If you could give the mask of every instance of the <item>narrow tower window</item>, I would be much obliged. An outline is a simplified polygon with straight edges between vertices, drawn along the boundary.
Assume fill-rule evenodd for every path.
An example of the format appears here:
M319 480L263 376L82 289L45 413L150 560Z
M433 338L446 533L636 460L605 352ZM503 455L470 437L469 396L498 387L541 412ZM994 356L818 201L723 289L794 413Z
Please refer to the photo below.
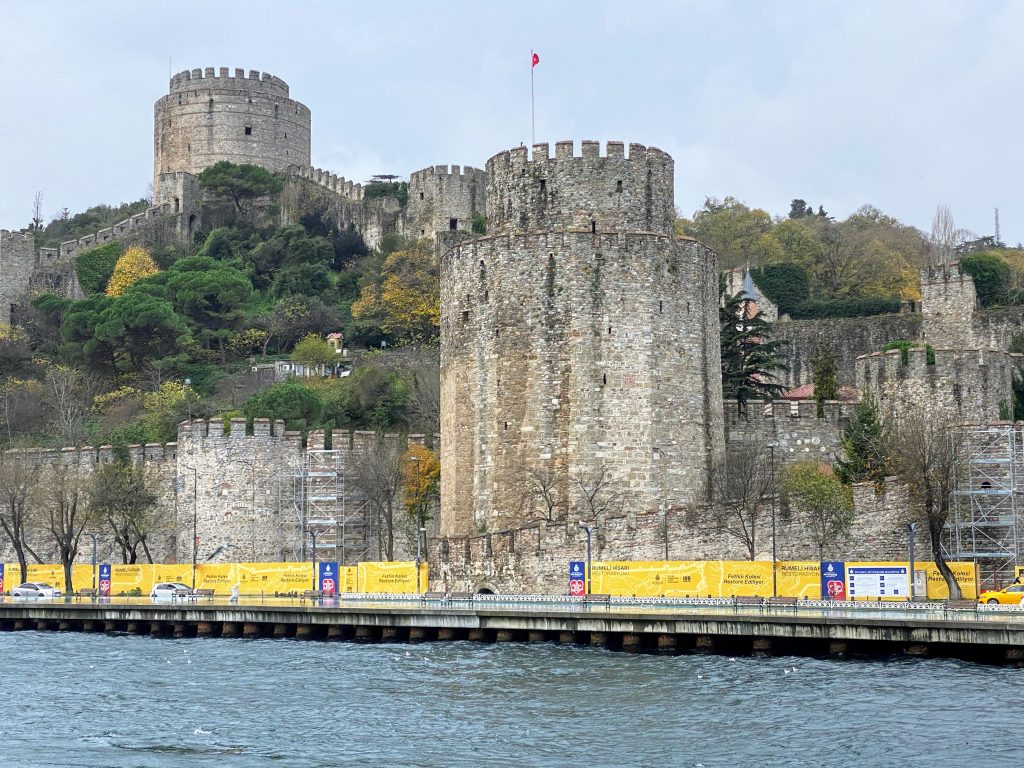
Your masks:
M593 220L591 222L591 226L592 234L596 234L596 222L597 221Z
M621 193L623 190L623 182L620 180L616 182L616 192Z
M541 178L540 183L540 191L542 194L546 192L546 180Z
M244 130L245 135L248 136L252 135L252 127L250 126L246 126Z

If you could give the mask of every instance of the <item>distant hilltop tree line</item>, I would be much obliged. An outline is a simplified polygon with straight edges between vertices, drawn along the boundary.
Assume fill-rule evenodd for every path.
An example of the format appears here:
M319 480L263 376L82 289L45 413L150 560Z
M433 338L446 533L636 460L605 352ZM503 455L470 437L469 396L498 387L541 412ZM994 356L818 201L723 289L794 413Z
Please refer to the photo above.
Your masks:
M982 306L1024 303L1024 248L1008 248L991 237L979 237L956 227L947 208L939 206L931 232L926 234L867 204L839 222L820 205L816 207L802 199L794 199L787 217L773 216L763 209L753 208L728 196L722 201L710 197L690 218L677 219L676 231L699 239L719 253L721 268L750 267L756 284L781 312L797 318L871 315L899 311L900 302L920 300L919 270L933 264L959 260L962 269L974 277Z

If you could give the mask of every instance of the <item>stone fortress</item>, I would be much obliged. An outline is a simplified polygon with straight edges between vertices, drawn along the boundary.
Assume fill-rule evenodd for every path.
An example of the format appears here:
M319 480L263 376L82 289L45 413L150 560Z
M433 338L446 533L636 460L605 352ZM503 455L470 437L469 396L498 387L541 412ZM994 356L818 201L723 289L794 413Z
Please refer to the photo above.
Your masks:
M722 399L719 369L717 254L696 241L674 236L673 160L665 152L638 144L561 142L499 152L484 167L437 165L410 173L408 205L390 199L364 200L364 186L310 165L311 112L291 97L286 82L265 73L209 68L176 74L154 112L154 207L103 232L37 252L31 235L0 231L0 323L17 317L17 303L42 290L80 296L72 260L81 250L112 239L151 238L155 230L186 239L202 225L203 201L196 174L219 160L255 163L283 175L282 224L313 200L341 226L354 225L371 245L387 232L435 239L441 269L442 482L440 512L428 535L433 589L563 592L565 563L584 552L577 519L594 526L596 559L743 559L738 542L701 521L711 472L720 468L728 445L752 441L772 446L776 460L833 459L854 402L752 402L743 414ZM166 521L157 557L188 561L196 534L199 561L309 558L306 532L321 530L319 557L347 562L380 557L379 536L351 474L376 437L367 433L295 434L258 419L248 434L243 422L192 422L181 425L177 445L133 447L132 457L160 477ZM952 264L923 271L921 304L900 314L863 318L794 321L779 317L776 334L789 341L789 386L809 383L815 346L824 343L838 356L840 382L886 405L923 397L952 409L963 420L987 425L1005 414L1016 357L1005 350L1024 324L1019 308L981 310L971 280ZM831 554L862 559L901 557L909 508L904 490L856 487L856 523ZM779 519L779 558L816 560L820 554L798 520ZM33 463L76 462L91 466L113 458L109 448L27 452ZM900 339L928 342L933 351L881 352L882 344ZM1014 524L1001 554L1020 548L1024 527ZM613 504L588 506L586 498L598 483ZM1024 446L1020 427L1004 423L1012 445ZM779 312L760 294L751 297L770 318ZM1011 499L1024 490L1013 469L1008 486ZM438 436L390 437L437 445ZM917 532L920 551L928 551L927 533ZM756 554L766 558L767 535Z

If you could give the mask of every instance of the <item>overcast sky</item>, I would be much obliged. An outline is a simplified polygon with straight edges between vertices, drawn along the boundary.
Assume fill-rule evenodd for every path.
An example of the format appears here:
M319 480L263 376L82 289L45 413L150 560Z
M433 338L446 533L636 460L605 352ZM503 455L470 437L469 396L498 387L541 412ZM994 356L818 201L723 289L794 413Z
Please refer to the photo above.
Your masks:
M27 225L35 190L43 191L45 213L138 199L152 180L152 105L168 89L168 68L243 67L269 72L289 82L292 97L312 110L314 165L360 181L375 173L407 174L430 164L455 163L481 167L492 154L530 140L530 49L542 57L536 72L536 140L609 139L659 146L676 158L676 205L688 216L708 197L731 196L780 216L798 196L842 219L866 203L927 231L937 204L949 204L957 224L979 234L993 233L993 208L999 206L1003 240L1013 244L1024 239L1023 159L1021 150L1024 2L557 2L290 2L183 0L172 2L0 1L0 229Z

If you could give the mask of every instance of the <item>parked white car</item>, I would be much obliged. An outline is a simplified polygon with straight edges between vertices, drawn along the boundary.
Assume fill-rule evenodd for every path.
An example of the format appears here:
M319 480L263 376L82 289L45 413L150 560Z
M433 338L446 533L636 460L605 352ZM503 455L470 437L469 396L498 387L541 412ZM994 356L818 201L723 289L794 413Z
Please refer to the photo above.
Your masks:
M185 597L191 593L191 587L183 583L169 582L155 584L151 590L150 597L156 599L169 599Z
M53 586L46 583L23 583L12 589L11 593L12 597L29 597L52 598L61 596L61 591Z

